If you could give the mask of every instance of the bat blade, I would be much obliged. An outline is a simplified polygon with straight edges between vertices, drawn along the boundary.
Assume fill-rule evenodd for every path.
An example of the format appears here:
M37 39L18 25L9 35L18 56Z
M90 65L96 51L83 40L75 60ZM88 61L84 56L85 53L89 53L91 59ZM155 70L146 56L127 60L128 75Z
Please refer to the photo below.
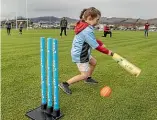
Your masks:
M113 60L114 60L123 68L131 74L137 77L138 77L141 72L141 69L137 67L133 64L128 61L127 60L116 53L114 53L113 58L112 56Z

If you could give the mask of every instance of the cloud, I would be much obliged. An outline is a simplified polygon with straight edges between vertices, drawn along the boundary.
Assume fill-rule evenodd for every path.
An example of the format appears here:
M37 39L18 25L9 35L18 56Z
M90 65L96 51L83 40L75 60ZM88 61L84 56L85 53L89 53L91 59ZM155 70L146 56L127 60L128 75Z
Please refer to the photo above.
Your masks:
M156 8L157 2L157 0L27 0L28 10L28 16L30 17L34 17L41 16L50 15L58 17L67 16L67 17L78 18L81 10L84 8L90 7L92 6L97 8L102 12L102 16L109 17L122 17L147 18L153 18L157 17L156 10L157 12L157 6ZM10 2L10 0L2 0L2 16L15 16L16 12L17 12L18 15L26 16L26 0L12 0L15 2Z

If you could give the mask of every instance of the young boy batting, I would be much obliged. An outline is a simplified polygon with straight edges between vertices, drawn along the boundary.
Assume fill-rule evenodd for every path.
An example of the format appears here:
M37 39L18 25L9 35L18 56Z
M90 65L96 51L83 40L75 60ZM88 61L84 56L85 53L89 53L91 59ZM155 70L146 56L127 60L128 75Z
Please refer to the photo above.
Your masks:
M73 40L71 52L72 60L77 65L78 69L80 72L80 74L73 77L65 82L60 83L59 85L62 90L66 93L68 94L72 94L72 92L69 87L73 84L82 80L83 80L87 83L99 83L91 77L94 70L96 66L96 60L95 58L91 56L91 48L99 51L110 56L114 56L113 55L112 51L105 48L100 40L96 40L94 33L94 26L97 25L101 16L101 12L97 9L93 7L89 7L91 8L85 9L81 12L80 19L82 15L82 20L81 20L76 24L75 29L75 36Z

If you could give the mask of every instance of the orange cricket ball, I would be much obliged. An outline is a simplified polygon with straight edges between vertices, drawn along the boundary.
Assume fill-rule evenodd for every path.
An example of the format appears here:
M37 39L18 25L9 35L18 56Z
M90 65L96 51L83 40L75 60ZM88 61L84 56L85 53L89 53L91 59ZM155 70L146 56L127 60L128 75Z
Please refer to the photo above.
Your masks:
M108 86L104 86L100 91L100 95L103 97L109 97L111 95L112 89Z

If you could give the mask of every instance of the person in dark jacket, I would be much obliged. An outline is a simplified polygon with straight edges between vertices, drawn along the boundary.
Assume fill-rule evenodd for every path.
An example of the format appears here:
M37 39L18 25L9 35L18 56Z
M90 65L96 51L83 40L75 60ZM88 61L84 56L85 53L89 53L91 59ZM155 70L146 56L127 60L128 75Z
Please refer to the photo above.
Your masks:
M4 24L6 24L7 32L8 35L11 35L10 31L11 33L11 23L12 22L8 21Z
M65 18L64 16L60 22L60 26L61 30L60 36L62 37L62 33L64 30L64 35L67 36L66 31L67 25L68 23L66 19Z

